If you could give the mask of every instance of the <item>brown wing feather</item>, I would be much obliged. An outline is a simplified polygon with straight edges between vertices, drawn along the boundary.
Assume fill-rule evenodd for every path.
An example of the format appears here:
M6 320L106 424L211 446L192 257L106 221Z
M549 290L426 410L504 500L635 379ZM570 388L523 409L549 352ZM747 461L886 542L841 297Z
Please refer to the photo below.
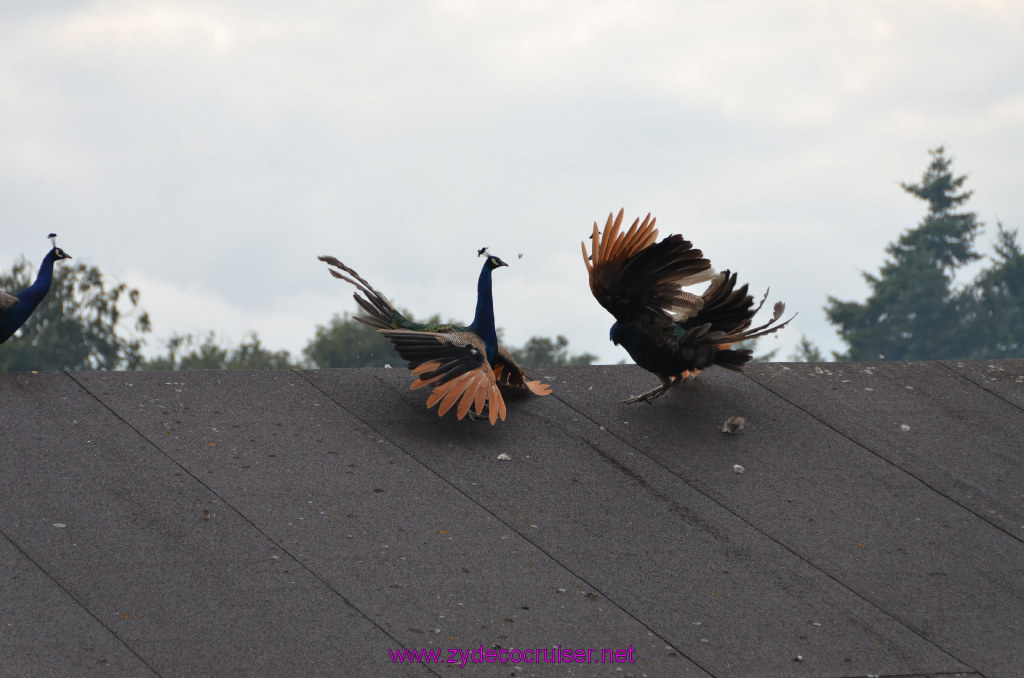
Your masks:
M518 365L509 351L503 347L499 347L498 353L494 365L494 376L499 387L529 392L538 396L545 396L551 393L550 386L542 383L538 380L528 380L524 370Z
M648 315L652 320L663 325L692 316L700 309L703 300L697 295L682 291L682 287L709 280L714 275L709 261L682 236L672 235L657 243L656 220L648 214L642 222L637 218L625 233L620 232L624 211L620 210L617 216L609 215L603 234L599 232L595 222L589 258L584 243L583 250L592 292L597 300L620 321Z
M435 372L441 367L441 363L436 361L432 361L423 363L411 370L412 374L418 376L427 373L434 373L434 376L428 379L417 378L410 386L410 390L416 390L433 382L440 378L442 375Z
M505 406L497 386L493 369L486 359L486 349L482 340L474 334L462 332L439 333L410 330L380 330L393 344L400 355L407 361L412 372L417 378L411 385L411 390L431 385L432 390L426 404L429 409L438 404L438 415L442 416L458 403L456 414L458 419L463 419L472 407L480 415L486 405L492 426L499 419L505 420Z
M490 421L492 425L496 423L496 418L505 419L506 415L506 406L496 383L490 387L490 394L489 401L493 409L489 409Z
M649 212L643 222L638 228L639 219L635 220L633 224L625 237L622 241L620 248L624 256L631 256L636 253L654 243L658 232L654 227L657 219L652 219Z
M624 235L619 232L625 210L620 210L617 216L609 215L602 237L595 221L592 238L592 250L588 261L585 243L583 246L585 261L591 274L591 287L593 292L595 282L593 273L597 269L599 278L601 269L617 264L654 244L658 232L654 227L656 219L652 220L649 213L641 225L639 218L635 220L629 230Z
M482 414L484 405L486 403L487 399L488 392L483 389L478 389L474 397L474 409L477 414Z
M470 372L459 377L437 388L438 391L447 387L447 391L443 398L441 398L438 408L438 416L442 416L464 396L471 402L473 398L469 397L468 390L472 388L475 397L475 382L473 378L475 372ZM430 394L432 399L434 394ZM430 401L428 398L428 408Z

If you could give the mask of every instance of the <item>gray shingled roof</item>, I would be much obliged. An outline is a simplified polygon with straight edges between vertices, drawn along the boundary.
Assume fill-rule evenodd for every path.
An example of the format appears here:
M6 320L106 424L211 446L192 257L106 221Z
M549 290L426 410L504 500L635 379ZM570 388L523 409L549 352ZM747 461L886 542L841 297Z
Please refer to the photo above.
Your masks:
M396 675L497 676L1023 676L1024 667L1024 361L756 365L747 376L712 370L649 407L618 402L657 383L636 366L540 369L556 389L552 397L511 401L506 423L459 422L424 409L425 392L410 392L406 370L331 370L299 372L60 373L0 374L0 676ZM635 664L392 664L389 649L482 648L633 648ZM745 416L746 430L722 433L724 420Z

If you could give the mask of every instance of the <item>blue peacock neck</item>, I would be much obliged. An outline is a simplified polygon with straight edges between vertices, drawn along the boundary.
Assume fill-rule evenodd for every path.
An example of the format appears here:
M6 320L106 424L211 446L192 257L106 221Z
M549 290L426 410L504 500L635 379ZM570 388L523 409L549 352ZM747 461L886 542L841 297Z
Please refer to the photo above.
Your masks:
M478 295L475 316L471 326L484 342L487 348L487 357L489 362L493 362L497 354L498 346L493 308L492 289L492 269L486 261L478 279Z
M35 282L30 286L17 295L20 302L26 304L29 308L33 309L39 304L49 291L52 283L54 265L56 258L56 248L50 250L44 258L41 265Z

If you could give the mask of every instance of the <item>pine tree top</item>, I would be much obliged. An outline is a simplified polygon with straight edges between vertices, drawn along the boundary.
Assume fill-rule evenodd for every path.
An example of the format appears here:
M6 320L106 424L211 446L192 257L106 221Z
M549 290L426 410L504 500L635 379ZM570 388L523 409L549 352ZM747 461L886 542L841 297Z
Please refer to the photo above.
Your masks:
M902 234L898 241L888 246L887 251L898 262L907 257L923 257L933 262L949 274L960 266L980 258L972 245L980 225L974 212L957 213L952 210L969 199L974 191L957 192L967 180L967 175L955 176L951 170L952 159L946 157L944 147L940 146L928 152L933 157L918 184L900 183L904 190L929 203L929 211L918 227Z
M900 183L903 189L929 203L929 211L931 215L939 216L945 214L954 207L961 204L970 198L974 191L965 191L956 195L955 190L960 189L967 179L967 174L955 178L950 170L952 159L945 156L945 150L943 145L929 151L933 159L922 176L920 183L916 184Z

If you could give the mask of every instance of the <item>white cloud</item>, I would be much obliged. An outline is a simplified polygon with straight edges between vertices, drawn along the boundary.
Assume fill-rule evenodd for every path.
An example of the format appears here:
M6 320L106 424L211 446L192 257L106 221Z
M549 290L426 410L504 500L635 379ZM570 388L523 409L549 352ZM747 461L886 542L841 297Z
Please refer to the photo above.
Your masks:
M216 329L237 341L252 327L268 345L298 350L330 313L354 308L314 259L321 252L339 255L409 309L469 319L478 264L471 253L486 244L513 264L497 284L509 340L519 344L532 334L568 334L572 348L620 359L606 339L610 318L589 296L577 248L592 222L621 207L634 216L653 211L666 232L682 232L757 289L768 285L800 315L800 327L829 348L839 348L820 310L827 294L853 299L865 293L859 271L876 269L885 244L920 218L921 208L897 183L916 180L927 163L926 149L944 142L976 193L971 205L984 221L1024 226L1018 165L1024 148L1024 9L1014 2L688 2L608 0L493 4L447 0L432 2L145 2L99 0L56 8L8 2L0 29L0 225L0 262L35 252L47 230L58 230L67 249L138 285L160 331Z

